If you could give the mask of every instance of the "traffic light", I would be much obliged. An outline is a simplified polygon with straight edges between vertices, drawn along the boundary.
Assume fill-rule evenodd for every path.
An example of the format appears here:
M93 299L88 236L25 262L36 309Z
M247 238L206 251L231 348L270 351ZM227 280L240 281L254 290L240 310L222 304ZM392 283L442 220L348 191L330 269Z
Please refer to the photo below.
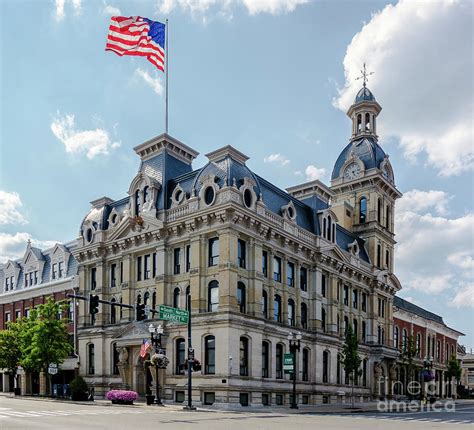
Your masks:
M136 317L137 321L141 321L146 319L145 308L145 304L137 304L136 307L136 313L137 313Z
M94 315L98 313L99 311L98 306L99 308L99 296L90 294L89 301L89 311L91 315Z

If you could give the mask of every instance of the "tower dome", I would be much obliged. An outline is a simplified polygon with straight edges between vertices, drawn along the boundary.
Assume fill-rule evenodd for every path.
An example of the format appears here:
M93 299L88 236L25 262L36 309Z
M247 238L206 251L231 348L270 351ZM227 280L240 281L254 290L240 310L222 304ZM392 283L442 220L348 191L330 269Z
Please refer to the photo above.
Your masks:
M373 101L375 102L376 100L372 92L365 86L361 88L357 94L355 99L354 104L356 104L363 101Z

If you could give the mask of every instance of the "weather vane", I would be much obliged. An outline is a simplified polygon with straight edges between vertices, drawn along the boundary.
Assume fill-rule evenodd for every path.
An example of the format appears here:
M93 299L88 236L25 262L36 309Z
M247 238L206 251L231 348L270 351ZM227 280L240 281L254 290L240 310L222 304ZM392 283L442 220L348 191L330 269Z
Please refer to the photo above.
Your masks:
M373 72L367 73L366 70L366 66L364 61L363 66L363 70L360 71L362 75L362 76L357 77L356 80L363 79L363 85L364 89L366 87L366 83L368 80L368 76L369 76L375 73Z

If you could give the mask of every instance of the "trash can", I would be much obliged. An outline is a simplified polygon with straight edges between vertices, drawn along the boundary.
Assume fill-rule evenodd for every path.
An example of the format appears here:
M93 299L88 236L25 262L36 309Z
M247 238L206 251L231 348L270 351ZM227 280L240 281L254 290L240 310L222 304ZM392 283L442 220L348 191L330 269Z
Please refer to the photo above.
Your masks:
M58 384L53 384L53 397L57 397L58 395Z
M64 384L63 387L63 397L65 397L69 398L71 395L70 391L69 384Z

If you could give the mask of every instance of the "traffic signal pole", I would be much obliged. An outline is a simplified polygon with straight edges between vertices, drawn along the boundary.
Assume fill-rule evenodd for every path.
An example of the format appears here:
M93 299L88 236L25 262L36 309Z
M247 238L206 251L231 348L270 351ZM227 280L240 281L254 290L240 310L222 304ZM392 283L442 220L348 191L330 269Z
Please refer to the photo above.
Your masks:
M187 298L188 320L188 352L187 356L188 370L188 404L182 409L187 410L193 410L197 409L192 405L192 372L194 360L194 350L192 347L192 341L191 336L192 338L191 313L191 294L188 294L186 298Z

